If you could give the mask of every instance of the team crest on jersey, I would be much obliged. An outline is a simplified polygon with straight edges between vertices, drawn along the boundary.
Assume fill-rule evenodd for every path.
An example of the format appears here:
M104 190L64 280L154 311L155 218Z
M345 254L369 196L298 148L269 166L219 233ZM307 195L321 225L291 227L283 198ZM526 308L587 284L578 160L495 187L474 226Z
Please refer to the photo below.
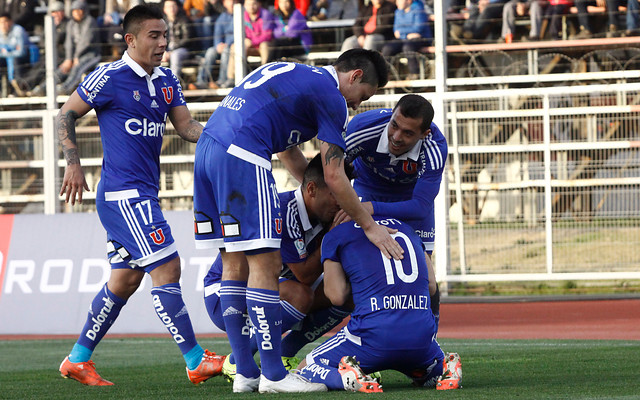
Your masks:
M299 238L294 241L294 244L301 260L307 257L307 253L305 245L303 239Z
M172 102L173 96L173 87L162 87L161 89L163 93L164 98L167 104L169 104Z
M159 245L165 242L165 237L161 227L159 228L154 231L150 233L149 234L152 239L154 243Z
M141 98L140 94L138 90L134 90L133 92L133 96L134 100L139 101Z
M417 173L418 166L416 162L405 160L402 165L403 172L407 174L413 174Z
M282 218L275 218L275 229L278 234L281 234L282 232Z

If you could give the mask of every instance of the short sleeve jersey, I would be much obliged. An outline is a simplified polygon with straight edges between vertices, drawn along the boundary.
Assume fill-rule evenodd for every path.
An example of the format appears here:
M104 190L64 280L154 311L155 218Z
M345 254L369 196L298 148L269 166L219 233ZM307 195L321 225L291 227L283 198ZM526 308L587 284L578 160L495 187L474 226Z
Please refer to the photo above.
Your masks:
M428 284L428 272L421 241L410 226L395 218L374 218L378 224L399 230L392 235L405 251L403 261L389 260L369 241L360 227L353 222L344 223L334 228L325 235L321 246L322 261L329 259L340 263L350 283L355 307L347 327L350 333L362 339L363 343L381 342L387 344L389 349L405 349L406 344L424 343L425 348L429 347L435 327L433 316L429 308L430 302Z
M285 264L303 262L315 251L319 248L324 232L321 224L310 220L305 207L301 189L299 188L295 190L284 192L278 194L282 210L284 223L281 242L281 253L283 265L283 274L288 271ZM206 277L204 281L206 286L219 282L222 274L222 265L221 258L218 256Z
M426 138L418 142L414 148L406 153L397 157L388 152L387 126L393 114L392 109L375 109L356 115L350 122L347 128L346 145L347 161L352 162L357 176L354 182L354 188L363 201L394 202L406 201L415 198L431 203L438 192L444 168L448 150L446 139L435 124L431 124L431 131ZM404 206L391 208L373 205L377 213L403 219L415 219L421 216L410 214L420 212L419 207L410 207Z
M99 191L108 192L138 188L140 195L158 196L160 171L159 160L168 115L172 107L186 105L178 79L168 68L156 67L150 77L125 51L121 60L100 67L88 75L78 87L77 92L84 101L96 111L100 130L103 150L103 161Z
M211 137L226 147L229 153L251 163L269 168L272 155L309 140L317 135L319 139L339 146L344 149L344 138L348 113L346 102L338 88L337 74L333 67L319 68L302 64L282 62L277 62L264 65L251 73L224 98L205 126L203 134Z

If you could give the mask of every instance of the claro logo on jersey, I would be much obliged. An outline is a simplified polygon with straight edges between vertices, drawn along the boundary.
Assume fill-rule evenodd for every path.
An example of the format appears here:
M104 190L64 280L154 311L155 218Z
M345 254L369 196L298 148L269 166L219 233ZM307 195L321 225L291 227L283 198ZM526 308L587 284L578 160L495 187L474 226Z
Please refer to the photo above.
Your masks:
M95 86L91 92L90 92L82 86L81 88L87 99L90 103L93 103L93 101L102 88L103 88L109 79L109 75L104 75L98 82Z
M163 137L165 131L167 114L165 112L164 117L162 122L155 122L151 121L146 118L140 120L136 118L131 118L125 121L125 129L129 134L134 135L139 135L153 137Z

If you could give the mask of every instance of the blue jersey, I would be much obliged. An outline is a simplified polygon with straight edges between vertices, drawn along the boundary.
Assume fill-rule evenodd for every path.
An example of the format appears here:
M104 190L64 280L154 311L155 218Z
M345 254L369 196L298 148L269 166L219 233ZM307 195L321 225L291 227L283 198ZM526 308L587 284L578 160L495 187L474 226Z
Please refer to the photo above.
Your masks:
M283 274L287 272L286 264L303 262L314 252L320 247L320 243L324 232L322 225L318 222L310 220L306 210L302 193L301 188L295 189L297 190L284 192L278 194L284 219L284 224L281 242L281 253L283 265ZM222 269L222 262L220 256L218 256L204 280L205 287L221 281Z
M350 283L355 307L347 327L350 334L361 339L363 344L370 343L385 343L385 349L403 350L415 347L417 342L423 344L425 349L430 346L435 330L435 323L430 307L427 267L420 240L411 227L394 218L374 218L378 224L399 230L392 235L405 251L403 260L399 261L387 259L376 246L369 241L360 227L353 222L344 223L334 228L325 235L321 246L322 261L329 259L340 263Z
M333 67L319 68L302 64L278 62L264 65L250 74L224 98L205 126L203 134L212 137L226 148L228 153L242 159L270 170L272 155L309 140L317 135L319 139L339 146L344 149L344 137L348 115L347 104L338 87L337 73Z
M363 201L372 201L375 214L389 216L404 220L414 220L424 218L425 209L433 208L433 202L438 192L448 152L446 140L436 125L431 123L431 131L424 140L420 140L413 149L397 157L391 154L388 149L388 125L393 113L391 109L377 109L358 114L352 119L347 128L346 144L347 161L353 162L356 174L354 188Z
M178 79L168 68L156 67L151 77L125 52L121 60L99 67L85 78L76 91L84 101L96 111L100 130L103 150L103 162L98 196L103 196L103 192L113 192L136 188L140 195L158 196L160 168L159 160L167 117L172 107L186 105Z

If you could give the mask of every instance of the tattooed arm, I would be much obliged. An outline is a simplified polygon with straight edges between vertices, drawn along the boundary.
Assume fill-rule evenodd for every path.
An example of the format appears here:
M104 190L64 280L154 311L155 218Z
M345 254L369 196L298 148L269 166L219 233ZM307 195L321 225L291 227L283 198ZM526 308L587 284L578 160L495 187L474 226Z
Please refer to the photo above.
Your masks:
M202 132L203 128L202 124L192 118L190 112L186 106L177 106L170 109L169 117L178 135L182 137L185 140L193 143L197 142Z
M60 110L55 119L55 128L58 140L67 163L61 188L60 195L65 195L65 201L74 205L76 201L82 203L83 190L89 190L81 165L76 140L76 120L83 116L91 109L80 97L75 91Z
M345 173L343 164L344 162L344 150L337 145L322 141L320 147L323 164L325 181L342 209L357 223L361 226L366 235L372 243L378 247L387 258L403 259L402 255L403 251L400 245L389 235L397 231L376 224L369 212L364 208Z

